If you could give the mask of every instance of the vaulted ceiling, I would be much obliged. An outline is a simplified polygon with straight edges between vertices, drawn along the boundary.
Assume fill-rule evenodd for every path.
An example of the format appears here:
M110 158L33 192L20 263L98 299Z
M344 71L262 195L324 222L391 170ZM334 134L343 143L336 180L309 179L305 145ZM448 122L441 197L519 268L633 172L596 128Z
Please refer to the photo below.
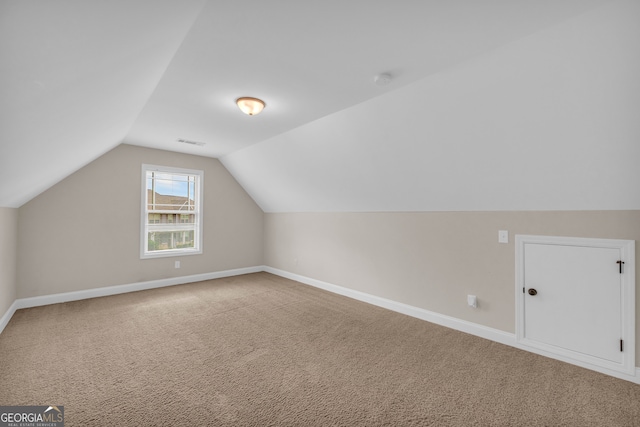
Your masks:
M360 0L315 2L247 0L28 1L0 0L0 206L17 207L119 144L124 143L219 158L265 211L380 211L582 209L640 209L639 173L640 147L640 2L629 0L522 0L384 1ZM260 116L244 116L233 103L240 95L263 98L268 105ZM373 77L383 72L393 76L388 86L374 85ZM201 142L203 147L178 143L178 138Z

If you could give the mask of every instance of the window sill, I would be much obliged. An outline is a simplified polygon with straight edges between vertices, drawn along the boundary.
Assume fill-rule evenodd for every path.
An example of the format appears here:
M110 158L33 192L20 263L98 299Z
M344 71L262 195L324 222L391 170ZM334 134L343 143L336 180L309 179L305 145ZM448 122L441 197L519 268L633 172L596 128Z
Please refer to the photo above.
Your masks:
M180 250L166 250L149 253L145 253L141 254L140 259L149 259L160 258L173 257L195 255L199 255L203 253L201 249L187 250L182 249Z

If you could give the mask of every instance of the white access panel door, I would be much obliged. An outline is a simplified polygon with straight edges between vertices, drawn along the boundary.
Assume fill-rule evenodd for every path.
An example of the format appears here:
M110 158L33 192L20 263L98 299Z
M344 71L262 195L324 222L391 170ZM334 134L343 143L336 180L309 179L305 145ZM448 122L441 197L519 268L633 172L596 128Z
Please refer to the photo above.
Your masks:
M624 274L634 273L631 287L635 287L634 260L628 261L629 251L615 245L603 243L599 239L568 239L564 245L561 238L545 242L528 236L530 241L519 242L521 262L520 267L519 312L518 338L521 343L567 358L619 371L633 372L634 364L629 358L634 359L634 333L632 337L628 328L633 328L635 311L629 309L629 292ZM624 261L621 274L619 261ZM631 310L633 317L629 319Z
M616 261L620 260L620 249L534 244L526 244L525 249L525 327L524 335L527 339L619 363L623 362L620 341L622 337L621 298L621 278ZM535 296L529 295L529 289L534 289L538 292Z

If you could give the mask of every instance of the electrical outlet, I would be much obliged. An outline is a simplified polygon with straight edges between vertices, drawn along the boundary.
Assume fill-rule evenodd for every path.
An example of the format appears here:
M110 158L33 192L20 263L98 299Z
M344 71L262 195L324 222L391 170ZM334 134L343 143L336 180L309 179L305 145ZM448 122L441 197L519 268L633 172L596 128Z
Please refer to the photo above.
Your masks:
M175 267L175 269L179 269L181 265L180 261L175 261L174 265Z
M508 230L499 230L498 233L498 242L501 243L508 243L509 238L508 237Z

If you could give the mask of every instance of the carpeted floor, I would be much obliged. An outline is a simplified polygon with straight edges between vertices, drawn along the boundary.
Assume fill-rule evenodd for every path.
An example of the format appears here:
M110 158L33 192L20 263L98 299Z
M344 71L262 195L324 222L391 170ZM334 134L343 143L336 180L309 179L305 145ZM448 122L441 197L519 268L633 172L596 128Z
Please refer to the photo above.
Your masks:
M230 278L17 311L0 338L0 405L64 405L66 426L136 426L155 425L178 426L632 426L640 426L640 386L372 306L265 273Z

